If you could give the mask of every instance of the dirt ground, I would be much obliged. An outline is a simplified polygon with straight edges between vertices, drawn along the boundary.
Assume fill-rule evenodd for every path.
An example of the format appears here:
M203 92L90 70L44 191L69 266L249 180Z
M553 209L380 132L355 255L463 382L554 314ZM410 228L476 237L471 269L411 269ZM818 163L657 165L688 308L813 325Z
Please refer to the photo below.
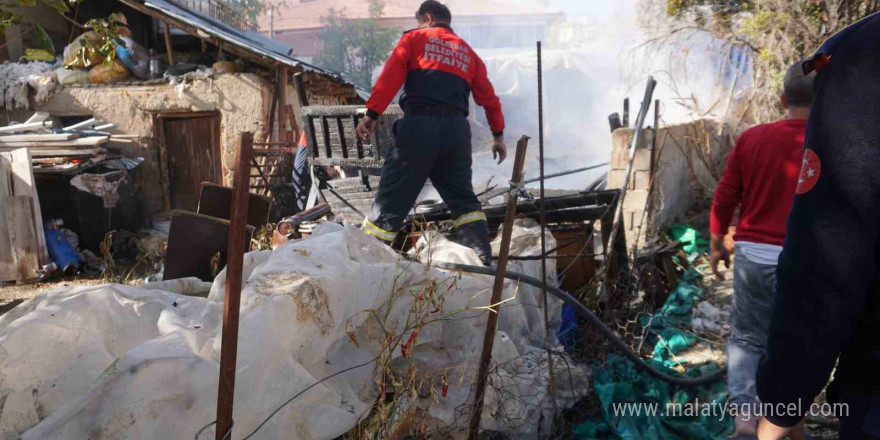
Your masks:
M722 270L726 280L719 280L713 276L703 278L705 288L707 292L706 299L714 305L719 306L732 304L733 296L733 269ZM692 349L682 354L683 357L690 361L700 362L711 359L717 362L726 362L726 352L724 346L725 340L717 340L710 343L698 344ZM828 440L837 439L837 420L833 418L821 417L810 417L807 421L807 430L816 440ZM818 401L825 401L824 391L819 397Z
M45 282L41 282L17 285L14 283L0 283L0 315L2 315L16 306L44 292L57 289L63 289L75 286L95 285L104 283L104 280L100 278L91 278L75 276L56 279Z

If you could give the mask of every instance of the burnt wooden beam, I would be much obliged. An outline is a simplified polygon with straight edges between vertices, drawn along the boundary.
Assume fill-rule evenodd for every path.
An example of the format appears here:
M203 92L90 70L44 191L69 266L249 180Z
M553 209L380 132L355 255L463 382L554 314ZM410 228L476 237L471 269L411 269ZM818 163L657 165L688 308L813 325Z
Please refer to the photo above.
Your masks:
M170 27L167 22L163 22L163 30L166 48L169 66L174 66L175 64L173 47L171 39Z

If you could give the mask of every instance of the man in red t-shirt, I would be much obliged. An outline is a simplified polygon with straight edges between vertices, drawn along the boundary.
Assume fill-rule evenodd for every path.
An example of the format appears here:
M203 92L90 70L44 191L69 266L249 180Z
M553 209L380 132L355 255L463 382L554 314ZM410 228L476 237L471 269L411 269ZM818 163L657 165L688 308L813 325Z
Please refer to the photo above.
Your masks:
M736 248L734 275L733 311L731 315L732 334L728 341L728 384L732 411L736 414L734 436L755 436L757 426L757 409L756 372L758 363L765 350L776 284L776 266L785 236L786 222L799 182L799 175L804 163L803 145L812 97L812 75L805 76L799 63L787 70L781 102L788 112L785 120L750 128L741 135L729 157L722 177L716 188L711 211L710 228L711 269L720 278L724 277L717 271L720 260L730 265L730 255L723 243L736 208L740 207L740 216L734 237Z

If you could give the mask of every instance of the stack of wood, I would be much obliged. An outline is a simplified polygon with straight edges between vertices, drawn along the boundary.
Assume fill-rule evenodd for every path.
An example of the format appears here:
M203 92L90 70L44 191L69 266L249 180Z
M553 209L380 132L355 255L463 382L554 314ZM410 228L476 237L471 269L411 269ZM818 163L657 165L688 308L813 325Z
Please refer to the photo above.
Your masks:
M0 128L0 152L6 152L20 148L28 148L37 169L53 169L63 171L76 171L87 164L93 159L106 154L106 150L102 147L110 140L110 135L102 131L111 128L114 124L105 124L94 118L53 131L54 122L50 118L50 114L38 112L25 122Z
M0 206L4 207L0 212L0 281L13 281L22 282L39 279L41 267L49 262L49 258L43 229L41 212L31 164L31 156L27 148L20 148L9 151L0 151Z

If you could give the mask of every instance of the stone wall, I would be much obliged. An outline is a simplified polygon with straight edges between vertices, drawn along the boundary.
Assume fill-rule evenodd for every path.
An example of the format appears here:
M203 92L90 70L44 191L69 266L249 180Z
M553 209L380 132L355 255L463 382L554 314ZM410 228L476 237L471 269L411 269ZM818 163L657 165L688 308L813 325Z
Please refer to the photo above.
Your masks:
M264 139L268 113L271 102L272 85L268 80L255 74L241 74L237 73L191 79L182 85L163 84L87 86L64 87L53 94L48 101L36 106L38 111L48 112L55 116L94 116L114 125L113 133L139 136L130 143L110 144L112 148L129 157L143 157L147 160L137 170L134 185L135 191L142 202L142 212L147 219L167 208L167 192L163 184L159 150L158 128L155 119L162 114L178 114L184 117L186 113L217 112L221 115L221 160L225 185L231 185L232 175L230 168L234 160L236 139L241 131L253 131L256 139Z
M708 206L727 157L732 147L731 136L719 121L704 119L688 123L663 127L657 132L655 149L652 129L644 129L636 151L629 183L622 211L627 243L631 249L634 243L639 249L668 226L685 220L689 211ZM625 177L625 171L629 158L629 149L636 130L625 128L613 132L610 166L607 188L622 188Z

